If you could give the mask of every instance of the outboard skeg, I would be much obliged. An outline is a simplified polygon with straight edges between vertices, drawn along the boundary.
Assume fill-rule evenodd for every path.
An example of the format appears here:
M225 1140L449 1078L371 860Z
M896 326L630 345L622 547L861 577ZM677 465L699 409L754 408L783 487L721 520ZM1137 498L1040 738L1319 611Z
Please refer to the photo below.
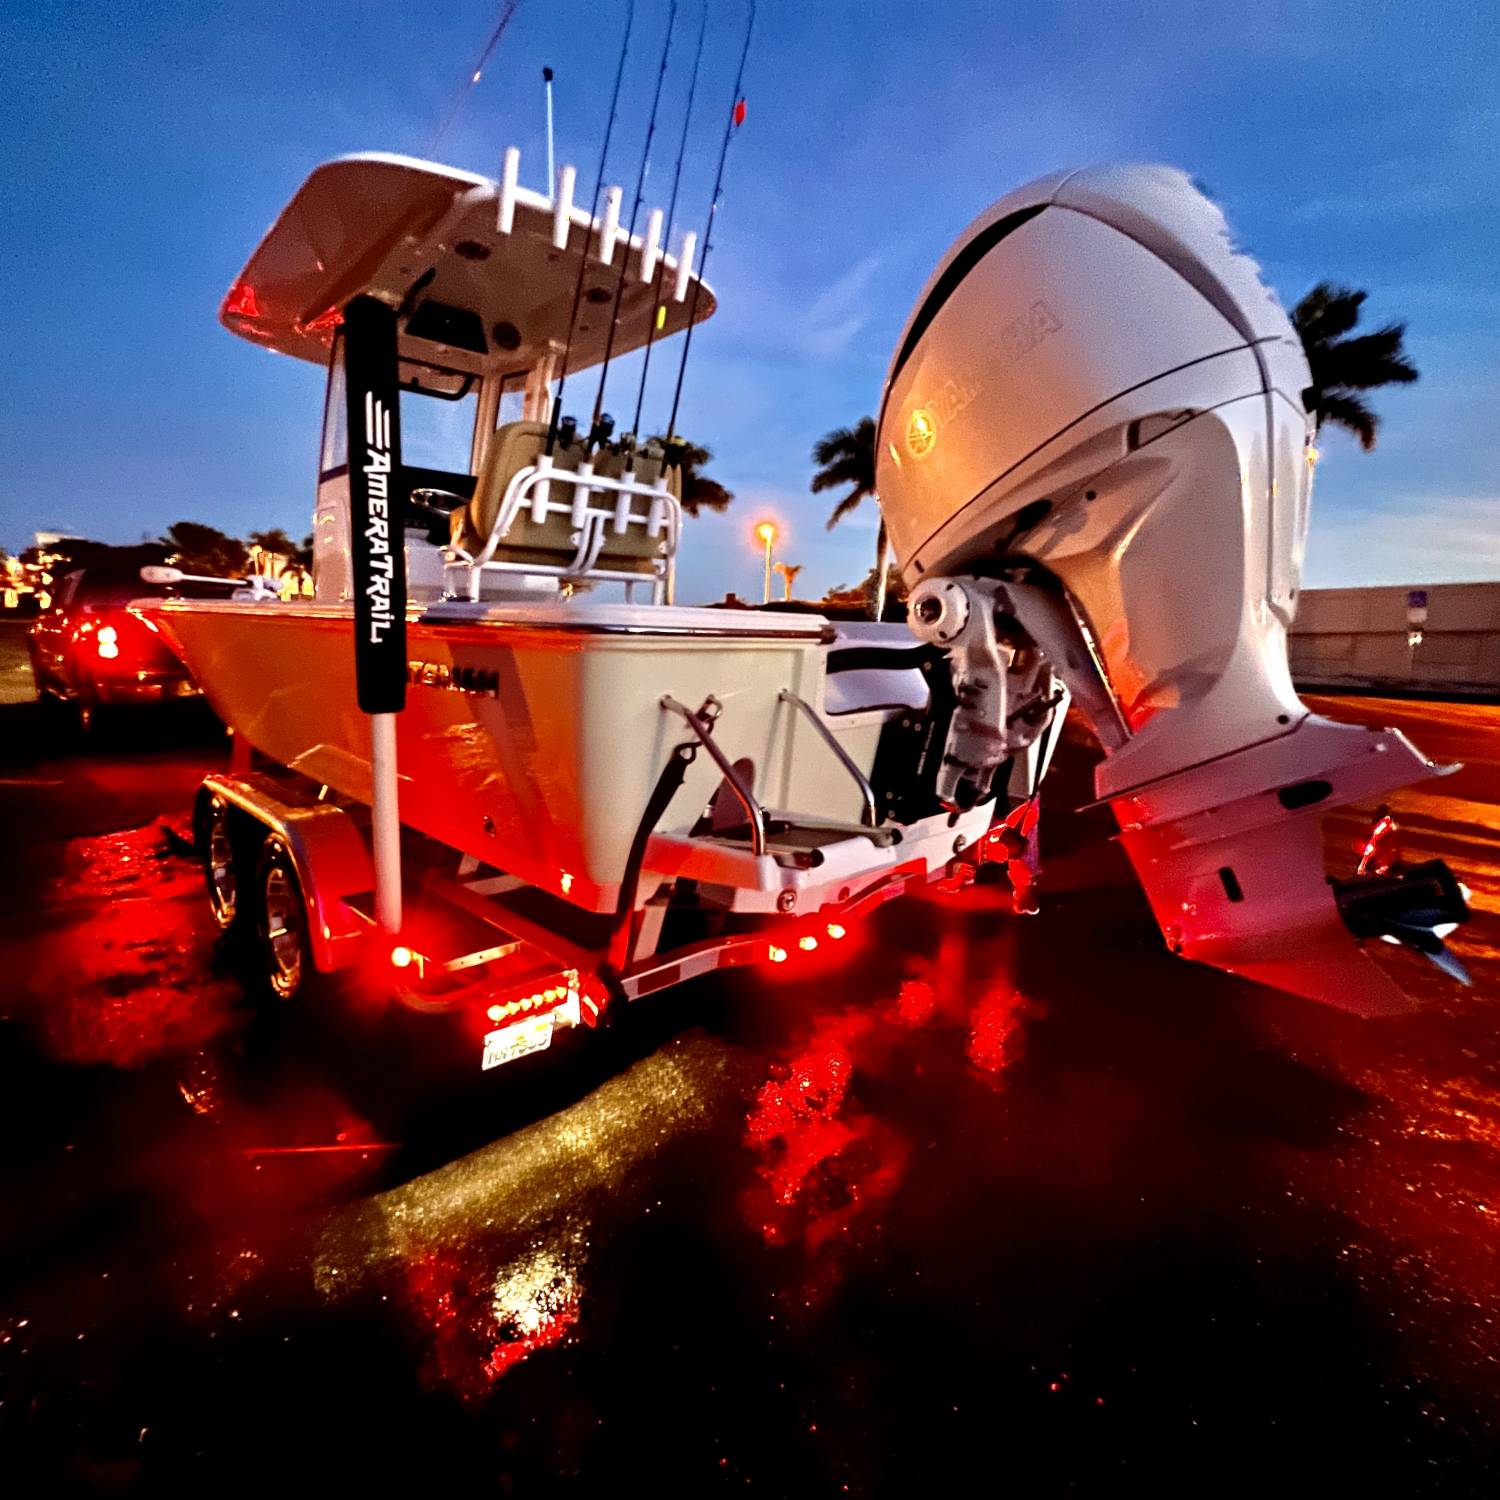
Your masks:
M1342 725L1311 714L1294 692L1285 641L1296 608L1311 491L1314 427L1303 402L1311 377L1297 334L1254 262L1237 248L1223 215L1181 171L1153 165L1058 172L1002 199L965 229L923 290L902 334L887 380L877 438L877 487L888 531L912 594L914 630L940 645L938 596L993 615L999 680L1017 653L1040 651L1090 719L1106 752L1095 776L1170 947L1180 954L1366 1015L1406 1008L1402 992L1360 952L1324 874L1319 816L1332 807L1443 772L1397 732ZM957 744L967 721L955 716L948 746L954 767L990 764L1007 745L1003 691L988 744Z

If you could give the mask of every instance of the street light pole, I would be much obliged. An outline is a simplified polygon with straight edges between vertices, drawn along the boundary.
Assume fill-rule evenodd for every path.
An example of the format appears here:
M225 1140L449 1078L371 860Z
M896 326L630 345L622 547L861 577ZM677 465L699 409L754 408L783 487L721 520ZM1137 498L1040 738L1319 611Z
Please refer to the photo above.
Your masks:
M763 604L771 603L772 549L777 536L777 528L773 522L766 520L757 524L754 534L764 547Z

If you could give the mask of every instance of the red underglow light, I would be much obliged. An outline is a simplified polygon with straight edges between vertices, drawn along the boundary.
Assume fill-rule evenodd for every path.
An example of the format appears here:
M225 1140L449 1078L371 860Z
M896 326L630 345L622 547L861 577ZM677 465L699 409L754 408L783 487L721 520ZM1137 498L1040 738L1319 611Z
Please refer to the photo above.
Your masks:
M253 286L247 283L241 283L232 290L225 304L225 313L229 316L247 318L258 318L262 316Z
M409 967L413 963L414 956L411 950L403 945L398 945L391 951L391 963L395 968L402 969Z
M776 945L770 945L768 952L768 957L771 962L776 963L782 963L786 961L788 957L786 949Z
M827 936L831 939L839 940L845 937L847 930L842 924L836 923L828 923L826 929Z
M814 951L818 946L818 941L816 937L810 934L800 937L798 944L799 948L804 951Z

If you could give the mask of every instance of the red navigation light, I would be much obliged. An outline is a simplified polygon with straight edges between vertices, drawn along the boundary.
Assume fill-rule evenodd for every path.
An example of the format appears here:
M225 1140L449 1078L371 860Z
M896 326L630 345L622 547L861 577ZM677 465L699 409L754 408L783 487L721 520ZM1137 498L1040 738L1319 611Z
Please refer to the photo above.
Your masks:
M225 305L225 315L240 318L258 318L262 316L258 303L254 287L247 283L241 283L231 290Z
M411 950L403 945L397 945L392 949L390 960L393 966L398 969L404 969L410 966L414 960L414 956Z

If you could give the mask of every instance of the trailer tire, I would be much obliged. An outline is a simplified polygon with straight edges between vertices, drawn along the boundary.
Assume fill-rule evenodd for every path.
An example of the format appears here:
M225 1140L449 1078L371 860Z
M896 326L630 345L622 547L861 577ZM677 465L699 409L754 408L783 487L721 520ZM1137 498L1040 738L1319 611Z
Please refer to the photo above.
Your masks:
M244 830L238 825L244 820L234 807L211 793L200 797L195 834L195 842L204 873L211 913L219 931L228 932L242 926L247 894L247 863Z
M284 1002L293 1000L310 985L313 969L308 936L307 911L291 854L283 840L274 834L266 838L256 862L255 890L256 902L256 954L260 976L273 997Z

